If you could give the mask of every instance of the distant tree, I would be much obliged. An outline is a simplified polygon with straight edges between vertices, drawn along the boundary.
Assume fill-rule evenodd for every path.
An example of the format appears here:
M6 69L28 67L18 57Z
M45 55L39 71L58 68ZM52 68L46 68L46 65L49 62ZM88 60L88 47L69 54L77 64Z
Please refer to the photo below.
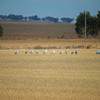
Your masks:
M59 18L56 18L48 16L44 18L41 20L45 21L57 23L59 20Z
M32 16L29 16L29 20L37 21L42 20L36 15Z
M23 16L22 15L18 15L10 14L10 16L9 14L7 18L11 20L18 21L19 21L23 20Z
M0 15L0 19L3 20L7 20L8 16L6 15Z
M41 19L36 15L34 17L34 20L38 20L37 21Z
M63 23L71 23L73 20L73 18L68 18L62 17L61 20Z
M84 13L79 13L81 14L77 17L76 21L76 25L75 23L76 27L75 29L77 33L77 34L82 37L83 35L84 37L85 29L85 13L86 15L86 24L87 28L86 26L87 33L86 31L87 35L86 33L87 37L90 36L88 35L95 36L98 34L97 21L97 17L91 16L90 12L82 12Z
M3 29L1 25L0 26L0 37L4 36L3 35Z
M25 21L25 23L28 19L29 18L25 16L24 18L23 16L23 21Z

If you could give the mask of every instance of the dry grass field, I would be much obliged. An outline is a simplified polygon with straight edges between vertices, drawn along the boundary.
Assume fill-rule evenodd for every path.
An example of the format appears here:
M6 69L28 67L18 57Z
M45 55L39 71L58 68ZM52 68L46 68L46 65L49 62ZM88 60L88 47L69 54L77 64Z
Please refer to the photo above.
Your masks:
M100 50L100 39L78 39L75 34L74 27L74 25L58 24L47 24L19 23L1 23L4 28L4 34L3 38L0 38L0 100L100 100L100 54L96 55L96 50ZM67 55L65 52L61 53L52 53L52 50L59 50L57 49L63 50L67 50ZM29 53L30 49L34 50L34 48L39 50L39 53L32 53L34 52ZM72 54L70 53L74 50L78 50L78 54ZM50 51L43 53L41 49L45 48ZM64 38L69 38L67 39L57 39L57 38L62 36L62 34L64 34ZM15 53L17 49L19 51L16 55ZM74 39L68 39L70 38L74 38ZM28 53L24 52L28 51ZM76 40L75 37L77 38Z
M24 22L0 22L0 23L4 29L4 38L9 39L9 38L12 39L14 38L15 39L31 38L35 37L33 38L35 38L39 37L37 38L41 37L39 38L61 38L63 35L63 38L77 38L77 34L76 36L74 28L76 27L72 24L62 24L64 23L60 24L62 23L57 24L51 23L40 23Z
M25 54L24 49L21 49L19 53L15 55L14 50L11 49L7 50L0 50L0 100L100 100L100 55L96 55L95 51L97 50L95 49L80 49L77 55L71 55L70 52L72 50L68 50L68 54L48 54L50 53L42 54Z
M90 48L91 49L100 49L100 39L86 39L88 40L80 39L43 39L37 38L39 39L35 38L37 39L31 38L32 39L28 38L30 39L26 39L16 40L17 39L13 40L15 39L12 40L8 39L8 40L3 39L5 40L0 40L0 49L20 49L18 48L23 49L28 49L32 48L31 49L36 47L40 47L53 48L66 48L79 47L77 46L81 47L84 46L86 48L88 45Z

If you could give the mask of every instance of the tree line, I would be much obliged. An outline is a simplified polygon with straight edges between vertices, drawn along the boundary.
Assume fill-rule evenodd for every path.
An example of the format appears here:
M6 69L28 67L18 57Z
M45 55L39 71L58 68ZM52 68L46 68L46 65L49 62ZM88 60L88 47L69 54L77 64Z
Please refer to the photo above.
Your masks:
M41 18L37 15L31 16L25 17L27 16L20 15L10 14L8 15L0 15L0 20L7 21L37 21L48 22L59 23L57 22L67 23L71 23L74 19L73 18L69 18L68 16L68 18L64 17L59 18L57 17L45 16L47 17Z

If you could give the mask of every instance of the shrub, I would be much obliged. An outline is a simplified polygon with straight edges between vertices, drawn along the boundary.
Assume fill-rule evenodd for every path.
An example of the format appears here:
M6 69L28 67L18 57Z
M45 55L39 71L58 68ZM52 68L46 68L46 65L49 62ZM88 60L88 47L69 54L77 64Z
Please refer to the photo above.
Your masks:
M0 37L4 36L3 35L3 29L1 25L0 26Z

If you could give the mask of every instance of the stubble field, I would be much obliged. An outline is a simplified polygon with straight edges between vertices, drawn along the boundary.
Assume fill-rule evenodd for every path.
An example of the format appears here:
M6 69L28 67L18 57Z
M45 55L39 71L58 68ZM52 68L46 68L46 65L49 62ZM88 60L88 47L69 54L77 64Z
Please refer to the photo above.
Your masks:
M70 39L75 38L77 38L77 35L74 28L75 28L75 25L73 24L65 24L61 23L55 24L57 23L53 24L55 23L40 23L24 22L0 22L0 23L4 29L4 33L3 38L6 39L20 39L35 38L72 38Z
M96 50L100 50L100 39L78 39L75 33L74 27L76 26L72 25L60 24L43 24L23 23L1 23L4 28L4 35L0 40L0 100L100 100L100 55L96 55ZM59 49L68 50L67 54L65 53L47 53L49 52L44 53L29 53L29 49L35 49L37 48L41 52L41 49L45 48L48 50ZM71 52L77 50L78 48L78 54L71 54ZM14 54L16 50L19 50L18 54ZM25 52L27 49L28 53L26 55ZM61 39L62 35L64 35L63 39ZM56 38L61 38L59 39Z
M44 54L25 54L24 51L26 50L20 50L20 52L16 55L14 54L14 50L0 50L0 99L3 100L100 100L100 55L96 55L95 53L96 49L91 49L89 50L83 49L79 51L77 55L73 54L72 56L70 53L71 50L68 51L68 54L57 54L59 53L53 54L46 53Z

